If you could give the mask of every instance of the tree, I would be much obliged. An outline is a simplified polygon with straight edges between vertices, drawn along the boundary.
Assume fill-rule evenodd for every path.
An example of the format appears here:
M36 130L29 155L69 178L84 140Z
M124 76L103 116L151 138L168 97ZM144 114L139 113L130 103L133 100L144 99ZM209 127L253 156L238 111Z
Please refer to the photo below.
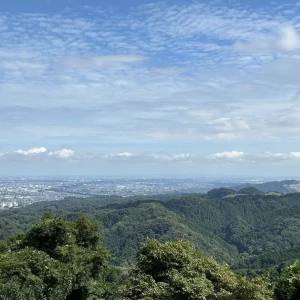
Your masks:
M74 221L72 221L47 214L41 221L37 223L24 235L20 235L10 239L0 247L0 300L12 299L10 295L15 295L13 299L48 299L63 300L67 299L78 300L98 299L106 293L106 285L104 281L104 271L106 267L106 262L109 256L107 250L101 246L100 226L98 223L89 221L86 217L81 217Z
M131 274L131 280L124 293L124 299L140 300L161 299L188 300L205 299L210 300L214 299L247 300L266 300L271 299L271 292L269 288L268 279L262 277L249 281L231 271L227 264L219 265L212 257L203 256L196 250L191 242L180 240L172 242L161 243L156 240L149 239L142 245L137 257L137 265Z
M300 299L300 261L296 261L295 263L290 266L285 268L281 276L277 282L275 283L275 287L274 291L275 299L282 300L296 300Z
M253 195L260 195L265 193L260 190L254 187L246 187L241 189L240 189L238 193L240 194Z
M232 194L236 194L236 191L232 189L224 188L216 188L207 192L207 194L208 198L213 199L220 199L224 197Z

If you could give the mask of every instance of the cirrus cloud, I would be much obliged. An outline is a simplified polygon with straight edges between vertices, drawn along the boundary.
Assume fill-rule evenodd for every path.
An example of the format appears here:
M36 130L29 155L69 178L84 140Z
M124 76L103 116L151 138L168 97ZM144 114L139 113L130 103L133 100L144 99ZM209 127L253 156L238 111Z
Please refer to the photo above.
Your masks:
M65 64L68 68L79 69L95 69L100 68L121 67L127 64L135 64L143 61L147 58L142 56L136 55L106 55L104 56L95 56L84 58L76 57L72 57L68 58L65 60Z
M158 1L144 5L133 5L127 10L90 6L83 9L72 8L56 13L0 13L0 58L0 120L1 160L26 160L37 166L41 160L60 163L69 161L75 166L77 161L90 162L90 170L97 163L118 168L119 162L154 165L160 173L167 165L188 164L196 174L202 165L253 163L260 170L259 164L278 162L283 163L297 162L300 130L299 115L300 60L299 7L287 2L284 8L278 4L246 5L238 0L235 4L197 0L190 2L177 2L173 4ZM48 151L42 147L29 149L28 145L47 145ZM73 168L72 174L79 174L83 168ZM234 152L225 149L241 149ZM181 167L174 171L180 173Z

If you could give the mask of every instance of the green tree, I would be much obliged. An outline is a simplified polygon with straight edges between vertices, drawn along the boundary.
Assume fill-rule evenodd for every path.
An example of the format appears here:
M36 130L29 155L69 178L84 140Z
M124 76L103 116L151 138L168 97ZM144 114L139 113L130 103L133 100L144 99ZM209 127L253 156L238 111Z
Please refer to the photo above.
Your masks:
M157 299L192 300L204 299L209 300L217 299L244 300L266 300L271 299L271 293L267 278L259 278L249 281L237 275L229 269L228 264L220 265L210 257L203 256L195 250L194 246L191 242L180 240L172 242L161 243L152 239L148 239L142 246L137 256L137 261L136 268L132 271L130 284L127 287L122 299L143 300Z
M263 194L265 193L260 190L254 187L246 187L241 189L240 189L238 193L241 194L254 195L258 195Z
M224 197L228 195L235 194L236 194L236 191L232 189L224 188L216 188L207 192L207 194L208 198L213 199L219 199Z
M274 291L275 299L282 300L296 300L300 299L300 261L296 261L295 263L290 266L285 268L281 276L277 282L275 283L275 287Z
M101 246L100 224L89 221L86 217L81 217L74 221L63 219L47 214L41 221L37 223L24 235L20 235L9 239L0 246L0 300L8 299L48 299L63 300L68 299L77 300L87 300L98 299L107 293L107 287L104 279L105 275L106 262L109 256L107 250Z

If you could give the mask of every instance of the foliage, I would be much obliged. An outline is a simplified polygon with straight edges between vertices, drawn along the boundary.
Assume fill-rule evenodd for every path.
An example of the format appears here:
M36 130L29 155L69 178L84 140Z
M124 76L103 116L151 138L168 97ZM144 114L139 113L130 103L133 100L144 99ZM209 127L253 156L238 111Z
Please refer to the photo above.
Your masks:
M213 199L220 199L224 197L232 194L236 194L236 191L232 189L224 188L216 188L207 192L207 194L208 198Z
M275 284L274 294L276 299L280 300L284 300L286 299L291 300L295 300L300 299L300 261L296 261L295 263L290 266L285 268L283 274Z
M3 242L1 246L0 261L0 299L12 299L10 295L15 295L13 299L51 299L55 300L70 299L97 299L106 293L106 287L103 279L106 262L108 258L108 252L100 244L101 237L99 231L99 224L91 222L86 218L82 217L72 221L47 214L41 221L37 223L24 235L20 235Z
M236 194L232 197L223 197L222 189L215 189L210 192L211 198L203 194L196 194L141 196L128 198L101 196L83 199L77 198L68 198L62 201L39 202L23 208L0 211L0 239L29 230L33 223L37 222L46 211L50 212L54 215L74 220L83 214L92 220L97 220L103 224L103 243L111 252L114 264L127 267L133 265L133 261L141 243L149 237L163 242L179 238L191 240L195 245L196 249L206 255L211 255L220 263L226 261L232 268L244 275L262 274L266 270L271 272L272 278L280 275L280 269L300 258L299 254L300 240L300 193L281 195L257 194ZM51 239L48 239L47 253L57 257L67 250L63 245L60 253L51 246ZM77 247L82 247L87 233L83 230L81 234L77 233L75 238L81 245L75 243ZM63 222L60 226L62 243L69 238L62 233L68 229L68 224ZM16 244L13 237L10 242L13 248ZM42 232L51 238L51 232ZM229 189L225 189L226 193L233 192ZM39 234L37 227L35 234ZM0 249L5 246L0 244Z
M53 216L49 213L44 215L43 219L31 227L26 233L13 236L0 243L0 300L17 300L21 299L38 300L96 300L100 299L113 300L163 300L167 299L184 300L294 300L300 299L300 260L285 268L282 274L272 286L268 275L255 276L250 279L237 274L225 263L220 264L211 257L200 254L193 243L182 238L163 242L150 238L143 242L137 253L134 267L129 271L125 268L115 267L107 264L109 256L107 250L101 246L100 223L92 222L85 217L79 217L73 220ZM272 259L279 263L281 256L286 258L298 257L300 247L296 247L286 252L271 252L257 256L246 256L238 263L243 270L264 267L272 265ZM152 211L154 222L161 220L154 217L159 213L164 217L167 209L159 202L147 202L133 203L122 206L124 210L143 207L144 214L140 215L141 220ZM198 200L188 202L188 207L194 207L198 205ZM165 230L166 223L158 225L159 230ZM177 220L178 216L173 213L168 215ZM177 207L181 204L177 198ZM170 227L177 223L171 223ZM120 223L115 219L116 224ZM158 206L161 210L157 211Z
M271 292L267 278L259 278L249 281L237 275L231 271L227 265L220 265L210 257L203 256L196 251L192 243L187 241L179 240L171 242L161 243L155 240L149 239L142 246L138 253L136 268L132 272L131 280L121 299L143 300L158 299L190 300L203 299L209 300L216 299L226 299L239 300L256 299L264 300L271 299Z
M238 193L240 194L255 195L263 194L265 193L260 190L254 187L246 187L241 189L240 189Z
M246 187L254 187L266 193L269 192L289 193L293 193L296 189L292 186L300 183L298 182L300 181L292 180L284 180L282 181L274 181L262 183L254 184L247 184L249 183L242 184L232 187L233 189L238 190L239 190Z
M3 253L0 256L0 288L1 294L0 299L12 299L10 295L14 295L15 299L65 299L72 289L72 282L74 279L74 274L72 274L66 265L52 258L44 252L30 248L25 248L18 251Z

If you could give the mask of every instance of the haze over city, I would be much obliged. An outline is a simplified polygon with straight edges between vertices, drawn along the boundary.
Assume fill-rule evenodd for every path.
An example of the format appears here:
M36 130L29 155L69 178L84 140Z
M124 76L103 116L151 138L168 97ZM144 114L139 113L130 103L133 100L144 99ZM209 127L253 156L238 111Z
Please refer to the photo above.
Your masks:
M107 175L154 174L178 176L209 176L224 175L291 176L298 175L300 163L300 107L299 103L300 87L299 65L300 35L300 1L108 1L31 1L22 2L15 0L0 2L0 175Z

